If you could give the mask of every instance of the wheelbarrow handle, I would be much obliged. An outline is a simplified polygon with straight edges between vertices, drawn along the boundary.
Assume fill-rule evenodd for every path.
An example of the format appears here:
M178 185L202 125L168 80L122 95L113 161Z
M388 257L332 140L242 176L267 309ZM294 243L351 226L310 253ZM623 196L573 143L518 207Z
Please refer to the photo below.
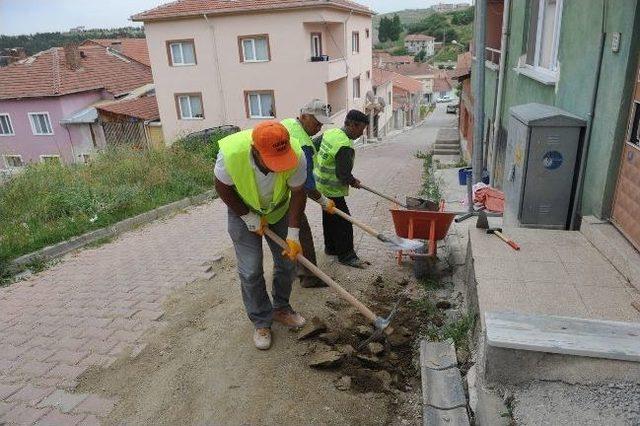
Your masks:
M396 199L387 195L381 193L365 185L360 184L360 188L361 188L372 193L399 205L404 208L408 208L407 205L402 203Z

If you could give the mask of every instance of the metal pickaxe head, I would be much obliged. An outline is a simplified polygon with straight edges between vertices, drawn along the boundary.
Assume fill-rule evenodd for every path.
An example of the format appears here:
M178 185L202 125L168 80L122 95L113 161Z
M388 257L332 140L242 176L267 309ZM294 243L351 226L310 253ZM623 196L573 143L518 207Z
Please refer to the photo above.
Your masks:
M487 215L485 211L484 210L480 210L477 214L478 218L477 216L476 228L481 229L489 229L489 224Z
M502 232L502 228L488 228L487 230L486 228L486 233L489 234L495 234L497 232Z
M407 289L400 294L399 300L395 304L390 314L386 318L377 316L374 322L375 330L373 334L358 346L358 350L362 350L369 342L376 340L384 335L388 335L392 334L394 330L390 325L391 322L396 315L400 304L404 298L407 294Z

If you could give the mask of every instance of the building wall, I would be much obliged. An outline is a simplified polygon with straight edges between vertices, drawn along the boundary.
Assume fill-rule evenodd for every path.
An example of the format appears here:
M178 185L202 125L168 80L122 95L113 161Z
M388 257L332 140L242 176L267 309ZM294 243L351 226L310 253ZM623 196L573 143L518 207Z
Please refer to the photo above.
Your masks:
M327 83L345 77L344 111L336 111L335 124L340 126L348 108L364 108L364 95L372 88L366 72L371 71L372 47L370 17L322 8L312 10L243 14L204 18L146 23L145 28L165 142L170 144L177 138L190 132L224 124L235 124L242 128L252 127L260 121L248 118L245 109L244 90L273 90L275 98L276 120L296 116L301 106L314 98L328 101ZM262 63L240 63L238 36L269 33L271 61ZM197 61L196 66L170 67L168 63L166 40L194 39ZM174 94L202 92L204 120L178 120ZM323 45L325 52L344 55L327 62L310 62L311 48L310 33L323 29ZM360 54L351 53L351 31L360 31ZM357 75L361 78L361 99L353 99L353 80ZM365 29L369 30L370 38L365 37Z
M608 216L619 165L620 154L628 117L628 107L635 68L640 48L640 38L634 36L640 29L639 7L637 0L599 0L597 7L585 8L582 2L574 0L564 0L558 58L560 66L559 81L554 85L546 85L516 71L520 56L526 52L526 38L529 2L525 0L513 0L512 4L502 116L502 131L506 132L510 107L526 103L536 102L555 106L588 120L597 66L601 22L603 18L602 2L606 3L606 39L602 63L602 70L594 117L591 145L587 162L582 208L582 215ZM492 107L495 100L495 79L487 68L486 95L486 111L488 120L492 118ZM614 53L611 49L611 32L621 32L620 52Z
M77 141L82 145L82 139L80 131L70 127L69 129L59 124L60 120L73 113L100 99L101 95L98 91L46 98L31 98L19 100L6 100L0 101L0 113L9 113L15 136L0 136L0 169L6 168L3 155L21 155L24 163L40 162L40 155L58 155L63 163L67 164L79 161L79 155ZM50 119L53 135L45 135L39 136L33 134L28 116L29 112L48 112Z

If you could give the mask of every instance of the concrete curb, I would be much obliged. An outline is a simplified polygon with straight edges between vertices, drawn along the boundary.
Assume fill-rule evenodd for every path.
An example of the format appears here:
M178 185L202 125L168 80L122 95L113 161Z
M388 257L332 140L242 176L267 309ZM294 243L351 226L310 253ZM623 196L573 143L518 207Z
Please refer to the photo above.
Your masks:
M99 229L80 235L50 246L45 247L37 251L22 256L15 259L11 262L11 267L17 270L32 262L41 260L48 261L59 257L105 238L112 238L140 226L168 216L187 207L203 203L214 198L216 194L214 190L210 190L198 195L182 199L177 201L157 208L130 218L125 219L108 227Z
M420 358L423 395L423 425L428 426L466 426L470 424L466 407L467 401L463 386L460 372L457 366L457 359L453 341L450 339L444 342L429 342L423 339L420 343Z

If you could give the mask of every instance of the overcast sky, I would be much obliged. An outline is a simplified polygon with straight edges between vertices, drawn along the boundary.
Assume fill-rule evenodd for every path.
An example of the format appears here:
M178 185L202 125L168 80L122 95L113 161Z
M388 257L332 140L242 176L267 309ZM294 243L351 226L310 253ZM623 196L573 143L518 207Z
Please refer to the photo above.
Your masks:
M0 0L0 34L6 34L11 35L53 31L65 31L73 27L82 26L89 28L112 28L133 25L128 19L132 14L169 2L169 0ZM361 3L369 5L375 12L387 12L409 8L426 8L438 3L452 3L471 2L471 0L355 0Z

